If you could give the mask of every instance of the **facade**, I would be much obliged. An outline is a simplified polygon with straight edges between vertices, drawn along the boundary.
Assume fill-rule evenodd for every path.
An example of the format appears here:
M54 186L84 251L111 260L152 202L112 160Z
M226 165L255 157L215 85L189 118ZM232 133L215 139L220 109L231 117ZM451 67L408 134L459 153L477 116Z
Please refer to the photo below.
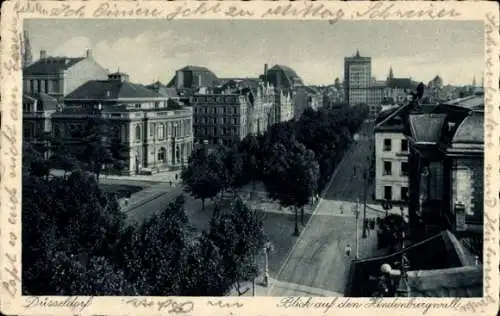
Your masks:
M432 107L421 107L412 110L408 118L408 126L406 131L410 144L409 162L412 167L410 171L410 199L409 204L410 226L414 233L422 238L442 229L448 229L456 234L460 238L477 238L482 240L483 215L484 145L484 100L482 108L471 109L458 103L454 105L443 104Z
M403 133L403 123L401 113L403 107L388 110L381 113L376 121L376 125L374 130L375 148L375 200L387 200L401 202L405 201L408 197L409 181L408 183L409 167L408 162L409 146L408 141Z
M23 68L23 87L24 93L30 94L45 93L55 98L60 102L66 96L89 80L106 80L108 75L107 71L94 60L91 50L86 51L85 57L72 58L68 57L51 57L47 56L46 51L42 50L40 53L40 59Z
M292 120L294 117L294 111L295 113L294 107L293 92L288 90L282 90L278 89L275 94L274 113L273 115L274 119L269 123L274 124L280 122L284 122Z
M294 117L296 120L299 119L306 108L311 108L316 110L322 106L323 102L323 96L316 88L308 86L297 87L294 96Z
M194 115L193 127L194 133L194 140L198 143L206 140L211 145L222 144L226 146L231 146L242 140L249 132L247 123L248 113L250 102L247 95L239 93L222 93L220 94L209 93L205 94L196 94L189 99L192 106Z
M43 137L46 133L51 134L52 132L52 115L59 110L60 106L56 99L44 93L37 94L24 94L22 99L23 111L23 141L29 142L37 147L37 145L43 145ZM48 159L49 152L44 152L44 153Z
M57 137L61 137L68 145L77 143L79 132L86 122L94 118L104 119L109 125L112 135L109 137L117 139L126 151L122 153L126 160L124 170L119 171L123 174L138 174L144 171L155 172L178 169L185 164L192 150L193 141L192 124L192 110L179 104L175 105L168 104L168 98L137 84L131 83L127 75L122 73L109 74L108 80L92 80L87 82L68 95L65 99L65 107L52 115L53 134ZM74 151L80 150L77 146L73 146Z
M368 91L372 84L371 65L371 57L361 57L358 50L355 55L351 57L344 57L344 82L345 86L346 102L351 105L363 104L367 104L368 100Z

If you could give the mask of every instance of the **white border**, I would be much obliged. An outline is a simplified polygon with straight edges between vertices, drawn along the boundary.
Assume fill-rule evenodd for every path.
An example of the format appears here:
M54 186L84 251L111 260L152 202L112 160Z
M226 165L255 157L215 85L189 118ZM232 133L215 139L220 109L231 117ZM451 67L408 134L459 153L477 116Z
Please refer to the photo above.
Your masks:
M21 145L22 121L21 106L20 35L24 18L95 18L98 6L107 3L123 10L131 10L131 14L120 18L169 18L180 8L184 14L177 14L176 19L286 19L323 20L334 25L337 18L352 20L427 20L431 19L452 20L483 20L485 24L485 67L484 78L486 98L485 148L485 294L492 299L461 299L459 308L443 309L438 308L400 309L389 309L368 308L370 299L349 299L360 304L360 308L340 308L336 305L347 298L313 298L313 302L323 303L316 308L279 308L280 298L241 298L237 297L209 298L190 298L176 297L171 299L178 303L193 301L194 309L185 315L248 315L325 315L327 303L334 302L327 313L335 313L339 315L388 313L396 315L448 315L478 313L493 316L498 309L499 286L498 277L499 249L498 229L499 185L499 101L498 95L499 67L498 7L495 3L479 2L424 2L420 1L376 2L353 2L321 1L313 2L313 6L323 6L324 16L311 14L305 15L293 14L290 8L299 10L312 3L308 2L283 2L255 1L249 2L227 1L222 2L205 1L203 5L206 10L197 10L202 2L186 1L164 2L156 1L138 2L132 1L92 2L70 1L29 1L10 1L2 3L1 88L2 134L0 140L0 162L1 184L0 189L1 225L0 238L1 310L4 314L15 315L127 315L177 314L169 308L157 309L163 303L164 308L169 298L146 297L144 302L152 302L149 307L134 307L125 302L131 298L117 297L93 297L88 307L82 311L65 308L47 307L24 308L29 298L20 296L21 224ZM415 301L427 304L451 302L451 299L421 299ZM61 16L68 10L60 10L64 7L71 7L78 16ZM231 16L231 10L253 13L245 16ZM378 7L376 14L361 14L374 6ZM267 15L268 10L275 13L282 9L281 14ZM17 290L12 296L6 287ZM283 8L289 6L288 13L283 13ZM388 304L395 299L384 299ZM30 9L20 13L21 8ZM90 298L79 297L80 301ZM409 301L401 298L397 301Z

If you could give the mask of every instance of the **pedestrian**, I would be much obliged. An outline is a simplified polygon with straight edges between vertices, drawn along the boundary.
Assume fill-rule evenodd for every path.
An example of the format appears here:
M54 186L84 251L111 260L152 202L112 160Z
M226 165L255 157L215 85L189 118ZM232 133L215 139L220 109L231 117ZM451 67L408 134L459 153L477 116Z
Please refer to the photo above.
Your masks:
M345 252L347 257L349 257L351 252L351 247L348 243L345 248Z

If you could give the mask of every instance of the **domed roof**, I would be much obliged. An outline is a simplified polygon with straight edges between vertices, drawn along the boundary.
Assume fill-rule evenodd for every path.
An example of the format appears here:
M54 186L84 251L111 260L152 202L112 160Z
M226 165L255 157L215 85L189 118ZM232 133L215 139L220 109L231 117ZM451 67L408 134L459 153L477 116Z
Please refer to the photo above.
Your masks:
M453 138L453 143L484 143L484 113L474 111L468 116L464 119L457 129Z

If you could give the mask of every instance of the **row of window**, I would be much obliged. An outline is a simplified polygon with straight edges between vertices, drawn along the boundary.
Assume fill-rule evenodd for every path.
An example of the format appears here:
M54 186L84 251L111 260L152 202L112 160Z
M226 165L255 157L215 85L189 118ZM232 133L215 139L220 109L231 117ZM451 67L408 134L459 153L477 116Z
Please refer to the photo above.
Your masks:
M194 123L197 124L213 124L213 125L218 124L229 125L227 124L239 125L240 123L240 117L221 117L215 118L199 117L195 117L194 119ZM245 122L245 118L243 118L243 125Z
M37 80L31 79L33 80L24 80L23 85L25 92L30 93L56 93L60 91L59 85L59 81L57 80L43 80L39 79Z
M392 151L392 139L384 139L383 150L383 151L387 152ZM407 152L408 150L408 140L404 139L400 141L400 151L403 152Z
M194 97L193 96L192 101L196 103L199 102L222 102L233 103L237 101L238 100L234 97L230 97L232 96L224 97L219 96L215 97Z
M384 166L383 175L385 176L389 176L393 174L392 171L392 162L390 161L384 161ZM400 172L400 176L408 176L409 171L408 166L408 162L402 162L401 165Z
M150 123L150 137L154 137L156 136L158 140L164 140L167 135L166 131L170 136L175 137L184 137L192 135L191 121L188 119L180 121L169 123ZM142 129L140 125L136 125L135 130L135 142L142 142Z
M239 107L221 106L217 107L213 106L209 107L210 106L195 106L194 109L194 113L197 114L238 114L239 112Z
M393 190L392 186L384 186L384 199L391 200L393 199ZM401 200L406 200L408 197L408 192L409 192L407 187L401 187L400 190L400 194Z
M198 137L201 136L238 136L240 135L239 130L240 132L240 127L215 127L211 128L205 127L195 127L195 133Z

